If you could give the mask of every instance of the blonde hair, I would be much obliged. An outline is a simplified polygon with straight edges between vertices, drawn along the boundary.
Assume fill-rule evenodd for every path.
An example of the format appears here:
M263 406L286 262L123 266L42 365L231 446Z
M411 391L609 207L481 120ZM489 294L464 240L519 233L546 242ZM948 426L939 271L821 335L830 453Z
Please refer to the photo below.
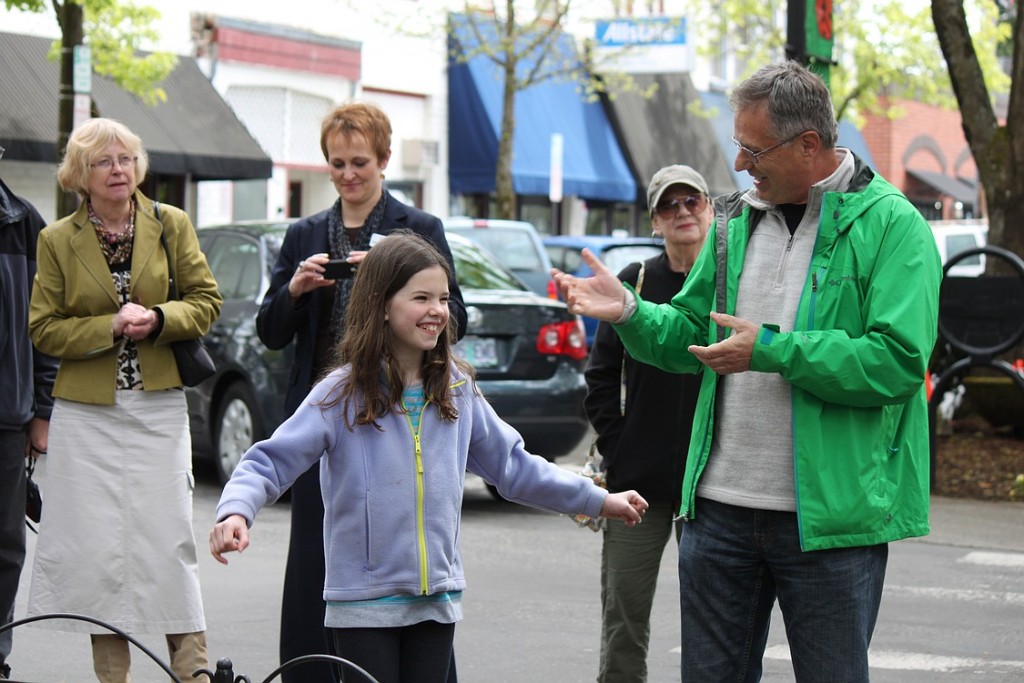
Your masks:
M376 105L358 102L354 102L341 105L332 110L322 121L320 144L325 159L329 161L329 155L327 147L328 140L335 134L342 134L348 138L354 133L359 133L367 140L377 157L378 161L387 159L391 144L392 127L388 116Z
M88 196L89 178L92 170L90 164L105 151L109 145L116 142L124 146L130 155L135 157L134 176L136 186L142 183L148 170L148 157L142 145L141 139L122 123L108 118L94 118L81 123L72 133L68 141L63 159L57 171L57 179L64 190L75 192L84 198Z

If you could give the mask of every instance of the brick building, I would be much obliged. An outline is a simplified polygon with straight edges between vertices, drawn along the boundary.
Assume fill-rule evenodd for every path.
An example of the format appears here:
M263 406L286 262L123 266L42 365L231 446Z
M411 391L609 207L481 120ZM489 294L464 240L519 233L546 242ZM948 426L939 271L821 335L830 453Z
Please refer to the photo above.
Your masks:
M874 160L876 169L887 179L902 190L910 200L929 220L980 217L985 215L976 166L963 132L960 112L906 100L897 105L905 112L903 116L893 119L878 115L866 116L862 133Z

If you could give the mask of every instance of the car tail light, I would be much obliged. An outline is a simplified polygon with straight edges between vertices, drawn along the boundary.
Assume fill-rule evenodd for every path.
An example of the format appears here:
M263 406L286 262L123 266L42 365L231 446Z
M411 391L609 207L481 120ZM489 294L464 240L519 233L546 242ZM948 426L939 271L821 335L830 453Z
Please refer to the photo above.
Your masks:
M576 360L581 360L587 357L587 350L585 333L581 321L577 318L576 320L544 325L537 336L537 350L543 354L564 355Z
M547 286L547 297L554 300L559 300L560 298L559 290L557 284L554 279L549 279Z

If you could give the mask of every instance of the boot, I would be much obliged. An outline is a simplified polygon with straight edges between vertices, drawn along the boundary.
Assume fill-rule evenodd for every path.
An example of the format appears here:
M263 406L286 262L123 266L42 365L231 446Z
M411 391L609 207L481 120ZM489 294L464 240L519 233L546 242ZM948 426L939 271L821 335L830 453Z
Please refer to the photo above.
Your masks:
M94 672L101 683L130 683L130 653L128 641L115 634L91 634L91 638L94 668Z
M209 668L205 630L193 633L179 634L166 634L166 639L170 656L170 667L182 682L193 681L193 674L198 670Z

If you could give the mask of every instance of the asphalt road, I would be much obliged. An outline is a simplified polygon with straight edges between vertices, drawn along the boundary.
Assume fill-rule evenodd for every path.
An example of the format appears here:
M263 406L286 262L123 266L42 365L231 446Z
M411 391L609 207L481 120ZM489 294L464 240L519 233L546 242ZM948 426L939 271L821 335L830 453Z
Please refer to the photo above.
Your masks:
M933 533L926 538L892 544L884 601L872 648L872 680L883 683L1024 681L1024 505L932 498ZM467 481L462 544L470 583L464 597L465 619L457 628L456 647L461 680L465 683L585 682L595 680L599 645L599 535L576 527L570 519L493 500L478 479ZM280 588L289 524L287 503L263 510L254 528L252 547L224 568L204 552L219 489L205 469L201 469L194 501L211 658L230 657L238 674L245 674L255 683L276 669ZM15 629L15 649L10 661L17 680L45 683L92 681L88 639L83 635L49 631L30 625ZM649 681L678 681L679 633L674 551L664 554L652 627ZM781 616L776 611L765 660L765 682L793 681ZM133 680L139 682L167 680L142 652L134 652ZM160 657L167 656L161 639L145 636L140 639ZM23 617L30 567L26 567L16 617ZM558 461L568 467L582 462L583 449ZM45 463L36 471L45 495Z

